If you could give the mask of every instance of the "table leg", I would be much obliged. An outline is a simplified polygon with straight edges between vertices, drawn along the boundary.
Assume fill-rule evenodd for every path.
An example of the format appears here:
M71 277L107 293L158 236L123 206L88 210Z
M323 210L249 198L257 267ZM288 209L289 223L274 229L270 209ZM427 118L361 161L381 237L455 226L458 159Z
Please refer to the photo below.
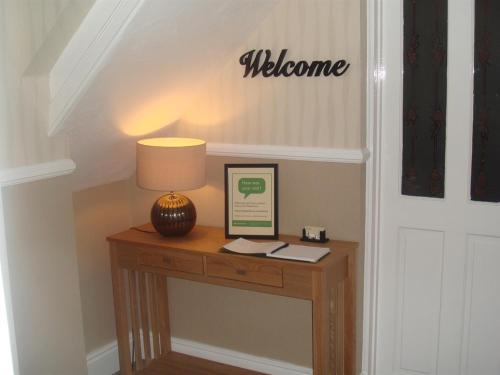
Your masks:
M329 373L330 353L329 332L328 328L329 314L329 303L327 282L325 273L318 272L314 272L313 277L313 315L313 375L326 375Z
M332 363L332 374L355 375L355 363L356 359L355 334L356 309L355 300L355 254L349 253L346 258L345 278L335 280L331 288L330 301L330 325L332 348L332 352L334 356ZM340 272L334 274L339 274Z
M171 344L170 329L169 318L168 297L167 278L161 275L157 275L157 281L156 285L157 289L157 296L158 310L159 320L158 325L160 335L161 351L161 355L164 356L171 351Z
M356 257L354 251L348 254L348 264L347 277L343 282L343 294L342 298L344 303L343 309L344 317L344 344L345 350L344 355L345 371L345 375L355 375L356 349L356 330L355 328L356 318Z
M314 272L313 277L313 375L354 375L355 367L355 318L354 271L355 267L354 258L345 257L345 262L341 262L331 269L324 272Z

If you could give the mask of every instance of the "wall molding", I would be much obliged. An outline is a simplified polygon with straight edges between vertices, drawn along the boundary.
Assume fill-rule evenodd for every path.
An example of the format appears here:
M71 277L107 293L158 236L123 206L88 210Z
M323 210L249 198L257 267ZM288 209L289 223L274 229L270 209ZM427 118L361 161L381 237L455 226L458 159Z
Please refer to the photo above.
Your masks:
M188 340L172 337L172 350L181 353L248 369L265 373L276 375L312 375L312 369L277 360L252 355L222 348ZM119 370L117 342L114 341L88 354L87 359L88 375L111 375Z
M25 183L51 178L69 174L75 170L76 166L72 159L59 159L53 161L42 163L6 169L0 170L0 187L10 186Z
M48 135L53 136L60 132L63 128L64 121L93 79L102 68L106 57L120 39L126 26L134 17L144 0L97 0L94 4L54 65L50 74L50 109Z
M207 143L207 155L222 156L252 158L281 159L326 162L346 163L357 164L364 164L369 157L369 152L366 148L354 149L327 148L268 145L231 144L223 143Z

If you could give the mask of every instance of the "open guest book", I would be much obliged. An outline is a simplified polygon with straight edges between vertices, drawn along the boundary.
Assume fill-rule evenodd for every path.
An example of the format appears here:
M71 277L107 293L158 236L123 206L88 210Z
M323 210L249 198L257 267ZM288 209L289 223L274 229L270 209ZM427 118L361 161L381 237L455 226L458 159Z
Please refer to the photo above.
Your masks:
M317 247L289 244L281 241L265 242L254 242L241 238L239 238L223 246L223 249L230 252L247 255L258 255L282 259L304 261L313 263L318 261L326 255L330 253L330 249Z

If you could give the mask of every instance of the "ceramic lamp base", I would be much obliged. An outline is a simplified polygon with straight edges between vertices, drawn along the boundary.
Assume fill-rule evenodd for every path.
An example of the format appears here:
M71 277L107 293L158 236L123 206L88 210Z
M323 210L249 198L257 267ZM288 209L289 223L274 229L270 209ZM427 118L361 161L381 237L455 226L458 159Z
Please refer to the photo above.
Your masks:
M151 210L151 221L157 232L166 237L173 236L181 236L190 232L196 223L196 210L194 205L190 199L180 194L174 193L169 193L161 197L156 201Z

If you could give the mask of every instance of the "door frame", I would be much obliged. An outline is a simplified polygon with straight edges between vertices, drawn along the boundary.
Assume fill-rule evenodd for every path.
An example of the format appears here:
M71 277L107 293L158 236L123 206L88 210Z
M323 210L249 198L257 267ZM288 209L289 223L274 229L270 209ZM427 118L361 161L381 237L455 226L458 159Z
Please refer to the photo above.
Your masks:
M382 97L385 69L383 63L383 0L365 1L365 22L366 26L365 37L366 64L365 95L365 133L366 145L370 156L366 162L365 189L365 237L364 270L363 317L363 322L361 364L361 375L374 375L376 367L377 310L378 302L377 296L379 247L381 181L381 154Z
M7 253L5 230L5 225L3 207L2 187L0 183L0 350L3 359L0 363L0 373L8 375L15 375L19 374L18 361L16 345L12 305L11 300L11 293Z

